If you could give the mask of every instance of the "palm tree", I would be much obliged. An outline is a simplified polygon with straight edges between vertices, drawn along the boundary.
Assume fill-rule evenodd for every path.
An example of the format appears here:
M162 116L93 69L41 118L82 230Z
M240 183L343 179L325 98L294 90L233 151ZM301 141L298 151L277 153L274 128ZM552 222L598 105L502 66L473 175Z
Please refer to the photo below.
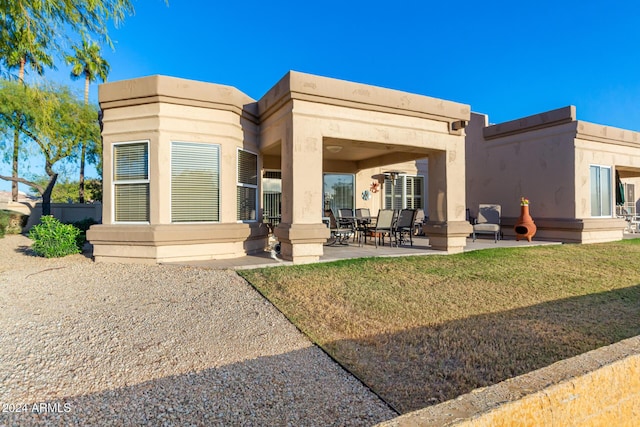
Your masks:
M68 55L65 58L68 64L72 66L71 75L71 79L85 78L84 101L87 106L89 102L89 84L99 78L102 81L106 81L110 67L108 63L100 54L100 48L96 43L83 40L81 47L73 46L74 56ZM86 142L82 141L81 145L79 187L79 203L85 203L84 190L84 176L86 152Z
M43 75L45 67L54 68L52 56L47 53L48 45L47 41L36 34L29 29L29 22L22 19L16 20L10 20L3 19L2 37L0 45L0 59L6 66L8 70L18 68L18 80L24 84L24 80L26 68L30 68L39 75ZM12 163L12 178L18 177L18 172L20 145L20 129L18 125L14 132ZM12 201L18 201L18 181L12 181ZM21 116L18 111L17 121L21 121Z

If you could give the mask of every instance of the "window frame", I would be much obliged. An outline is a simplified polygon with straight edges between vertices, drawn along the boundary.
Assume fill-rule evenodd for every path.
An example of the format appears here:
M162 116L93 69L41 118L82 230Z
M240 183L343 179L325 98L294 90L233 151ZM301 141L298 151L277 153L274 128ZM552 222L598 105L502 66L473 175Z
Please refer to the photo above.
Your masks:
M150 174L151 162L149 161L150 153L150 140L136 140L132 141L124 141L111 144L111 167L112 179L111 188L112 192L111 197L111 216L114 224L150 224L151 210L151 197ZM148 212L149 218L145 221L118 221L116 215L116 187L119 185L129 185L132 184L146 184L148 187L148 192L149 196L147 201L148 205ZM145 144L146 148L147 162L146 179L124 180L116 180L116 149L118 146L131 145L135 144Z
M425 184L426 180L424 175L416 174L401 174L396 179L395 189L400 191L394 191L395 198L400 198L400 207L395 207L395 209L407 209L408 199L410 198L415 202L415 193L408 196L407 187L408 179L412 179L421 178L421 192L420 196L421 200L421 207L414 207L413 209L424 209L426 200ZM391 181L389 178L385 178L385 187L382 193L384 209L392 209L387 203L387 198L391 199L391 194L387 195L387 188L390 187L386 184Z
M240 207L236 205L236 219L237 223L255 223L259 221L259 215L258 215L260 207L259 200L260 193L259 189L260 179L260 159L258 153L241 147L236 147L236 204L238 199L238 188L249 188L255 190L254 201L254 219L239 219ZM240 155L241 150L256 157L256 184L252 184L240 182L240 167L239 169Z
M615 205L613 184L614 180L613 175L613 167L609 165L591 164L590 163L589 168L590 186L589 184L590 204L590 218L613 218L615 211L614 207ZM606 215L602 215L602 189L601 170L605 169L609 171L609 186L608 190L609 196L609 205L610 213ZM599 204L600 215L594 215L593 208L592 192L594 183L591 175L592 168L598 168L598 181L599 187L597 190L601 193Z
M326 202L326 196L327 192L325 190L325 176L341 176L350 177L352 186L351 189L352 193L351 208L353 211L356 207L356 191L357 187L356 178L356 174L350 173L328 172L324 172L322 175L323 182L322 183L323 192L322 201L322 213L326 209L330 208L335 209L331 206L327 207ZM336 215L338 215L338 211L341 207L336 207L334 213ZM348 210L348 207L344 208Z
M169 187L169 218L171 224L216 224L221 222L221 186L220 188L222 166L221 161L221 152L222 148L221 144L204 141L171 140L170 142L169 179L170 182ZM217 214L218 220L197 221L193 220L189 221L174 221L173 218L173 143L184 144L190 144L207 146L212 147L217 147L217 166L218 164L217 177L218 180L217 185L218 190L217 199L217 204L218 210Z

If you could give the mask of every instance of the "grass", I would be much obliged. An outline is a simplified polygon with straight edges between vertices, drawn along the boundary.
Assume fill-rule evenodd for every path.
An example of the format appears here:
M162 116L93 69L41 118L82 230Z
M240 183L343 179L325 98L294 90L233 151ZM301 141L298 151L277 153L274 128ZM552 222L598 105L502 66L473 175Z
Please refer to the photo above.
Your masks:
M543 367L560 360L640 334L640 239L603 244L546 246L527 248L492 249L447 256L355 259L328 263L240 271L243 276L315 342L401 413L444 401L478 388Z

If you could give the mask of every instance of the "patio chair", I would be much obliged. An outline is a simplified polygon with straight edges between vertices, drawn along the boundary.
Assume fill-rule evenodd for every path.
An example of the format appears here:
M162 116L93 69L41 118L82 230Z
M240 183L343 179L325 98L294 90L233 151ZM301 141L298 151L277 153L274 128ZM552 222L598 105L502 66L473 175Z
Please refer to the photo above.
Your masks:
M640 232L640 216L636 215L634 215L629 218L628 223L628 232L636 234L634 233Z
M403 245L406 241L406 237L408 236L411 246L413 246L412 236L413 236L416 213L416 209L402 209L399 213L398 217L394 225L393 231L397 246Z
M384 247L384 236L387 235L389 236L390 246L393 246L393 242L395 239L394 230L394 226L396 218L396 211L389 209L381 209L378 213L375 228L371 228L370 231L373 235L376 246L377 247L380 240Z
M353 214L353 210L349 208L340 208L339 211L339 217L342 219L350 219L352 220L354 216Z
M337 220L331 209L323 211L325 212L325 217L329 218L330 237L325 245L330 246L337 244L346 245L349 238L353 237L355 233L353 222L342 222Z
M473 227L473 241L476 241L476 234L494 234L494 242L497 242L502 237L501 228L501 206L496 204L480 204L477 217L474 222Z
M417 209L414 221L414 234L420 236L424 236L423 223L424 225L425 219L425 214L423 209Z
M371 221L370 210L367 208L360 208L355 210L356 226L356 230L358 237L359 244L362 244L362 240L366 245L366 238L368 233L371 226Z
M357 226L355 218L352 209L348 208L340 208L338 211L339 217L337 218L339 225L345 226L350 226L354 229L353 240L355 243L356 236Z

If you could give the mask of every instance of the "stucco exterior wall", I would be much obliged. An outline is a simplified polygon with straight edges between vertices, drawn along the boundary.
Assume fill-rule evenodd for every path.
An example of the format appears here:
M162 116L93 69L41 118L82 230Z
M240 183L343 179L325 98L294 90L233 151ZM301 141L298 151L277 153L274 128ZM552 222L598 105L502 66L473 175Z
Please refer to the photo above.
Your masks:
M589 243L617 240L622 239L625 222L615 218L614 211L610 217L592 217L590 165L610 167L614 178L616 170L623 171L625 177L640 176L640 137L638 133L580 121L576 120L575 107L570 106L496 125L487 126L487 116L472 114L471 124L467 129L467 203L473 214L479 203L497 203L502 205L504 235L514 235L513 226L519 213L519 199L524 196L530 200L530 213L538 227L537 238L568 242ZM615 181L612 179L612 196Z
M467 129L467 194L468 206L475 217L479 203L496 203L501 205L503 217L518 217L520 213L520 197L526 197L531 201L530 209L533 218L573 218L575 209L574 202L574 146L575 124L567 123L556 126L543 128L487 140L481 135L487 120L485 115L473 114L470 125Z
M372 216L377 216L378 211L384 207L385 188L379 185L377 193L371 193L371 184L378 181L371 177L383 173L390 170L401 171L410 176L422 176L424 180L424 184L422 189L423 199L423 208L426 214L429 210L427 187L428 189L428 158L418 159L418 160L399 163L359 171L355 176L355 194L356 198L355 205L356 208L368 208ZM370 199L364 201L360 195L366 190L370 192Z
M94 246L94 258L99 261L153 262L234 257L263 249L266 245L266 229L256 221L252 223L239 223L236 218L237 148L259 154L258 141L258 122L251 110L246 111L244 106L255 101L233 88L160 76L102 85L99 90L103 115L104 188L103 193L104 206L103 225L92 227L87 236ZM171 224L171 142L191 142L220 145L220 164L219 221L214 223L188 224ZM113 217L113 144L135 141L149 141L149 169L150 215L148 224L118 224Z
M577 202L576 211L576 218L590 218L590 165L609 166L612 171L612 179L615 178L615 170L623 167L625 175L635 172L636 175L640 175L640 134L626 130L607 127L585 122L578 122L578 135L576 139L576 198Z

